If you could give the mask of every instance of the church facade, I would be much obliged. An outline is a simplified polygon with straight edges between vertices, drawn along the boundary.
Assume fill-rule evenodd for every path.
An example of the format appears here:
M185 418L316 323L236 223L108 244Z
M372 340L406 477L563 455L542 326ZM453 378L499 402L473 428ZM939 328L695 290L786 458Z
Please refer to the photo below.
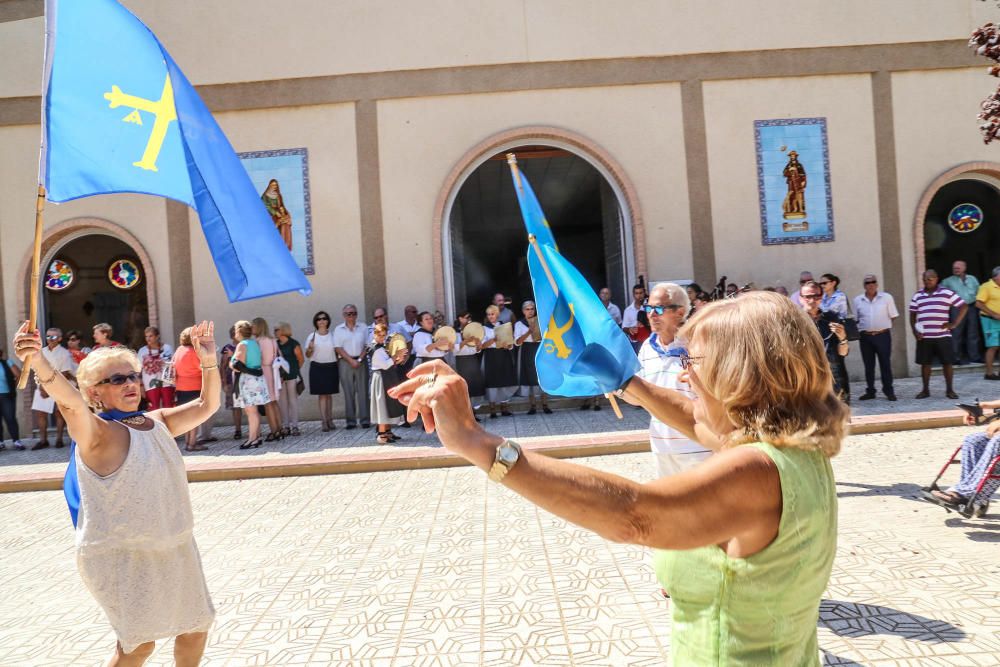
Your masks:
M332 3L307 0L287 9L257 0L230 2L126 0L125 4L155 32L212 109L261 194L280 192L286 211L271 208L280 232L314 288L311 296L288 294L245 303L228 304L215 272L195 213L181 204L141 195L100 196L47 207L42 269L58 261L77 289L43 289L42 322L66 327L113 318L131 339L147 323L159 326L167 340L197 318L226 323L256 316L290 323L300 341L309 332L313 313L355 303L366 316L383 304L397 321L406 303L452 316L464 307L479 315L494 287L527 299L517 205L504 196L504 155L517 154L568 252L595 283L610 284L620 305L639 274L648 280L689 279L710 287L723 275L736 284L796 286L800 270L836 273L849 297L862 292L862 275L875 272L903 312L925 266L946 272L952 259L965 259L981 280L1000 259L991 228L1000 224L1000 149L983 144L975 121L979 105L996 84L965 43L974 27L1000 16L993 2L926 0L807 2L790 14L787 3L686 3L640 0L622 6L588 0L536 2L430 0L411 10L389 2ZM26 314L35 201L44 23L41 0L8 0L0 3L0 172L5 187L0 216L0 325L9 333ZM902 317L896 322L896 370L905 372L914 347ZM122 121L142 124L142 113L122 107Z

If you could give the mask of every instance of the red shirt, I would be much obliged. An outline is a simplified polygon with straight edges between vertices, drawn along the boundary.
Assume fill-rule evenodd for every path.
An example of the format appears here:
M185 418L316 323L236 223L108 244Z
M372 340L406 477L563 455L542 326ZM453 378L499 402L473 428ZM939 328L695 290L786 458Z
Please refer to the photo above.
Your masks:
M175 373L175 387L177 391L200 391L202 384L202 372L198 355L191 346L179 346L172 357Z

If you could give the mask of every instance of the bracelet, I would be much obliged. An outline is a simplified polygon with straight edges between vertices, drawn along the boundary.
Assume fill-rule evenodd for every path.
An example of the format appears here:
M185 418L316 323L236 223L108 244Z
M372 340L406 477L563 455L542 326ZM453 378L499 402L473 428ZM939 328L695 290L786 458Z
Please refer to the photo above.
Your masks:
M629 377L618 389L613 392L619 398L624 399L624 394L631 382L634 377Z
M846 339L841 339L838 344L839 345L843 344L847 344L850 342Z
M218 369L218 364L210 366L201 366L202 371L207 370Z
M59 372L53 370L52 375L48 379L44 380L41 379L38 373L38 371L33 369L35 379L38 384L43 386L49 384L54 381Z

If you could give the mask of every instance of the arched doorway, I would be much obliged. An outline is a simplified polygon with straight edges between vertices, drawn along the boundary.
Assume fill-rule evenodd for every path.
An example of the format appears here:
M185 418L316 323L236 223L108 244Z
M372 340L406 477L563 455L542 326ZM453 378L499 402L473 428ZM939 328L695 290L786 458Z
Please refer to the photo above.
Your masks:
M75 329L81 330L86 345L92 344L92 326L102 322L110 323L114 331L114 339L136 349L143 344L143 331L150 323L150 310L147 267L134 248L120 238L103 232L80 231L56 243L43 255L42 274L43 281L40 323L47 327L60 327L64 332ZM50 266L62 271L48 275Z
M536 135L519 138L484 142L479 153L466 158L460 171L453 173L448 197L442 208L444 304L449 314L467 307L478 317L496 291L504 292L516 302L533 297L526 259L528 244L505 154L512 152L517 156L519 166L533 186L562 252L580 270L594 289L610 286L617 302L626 301L630 286L645 262L637 262L633 237L635 206L625 192L629 188L616 169L581 145L582 141Z
M952 274L952 262L959 259L967 262L968 272L981 280L988 279L992 268L1000 263L1000 182L986 174L965 174L943 184L933 193L927 205L923 221L924 260L926 269L933 269L943 278Z

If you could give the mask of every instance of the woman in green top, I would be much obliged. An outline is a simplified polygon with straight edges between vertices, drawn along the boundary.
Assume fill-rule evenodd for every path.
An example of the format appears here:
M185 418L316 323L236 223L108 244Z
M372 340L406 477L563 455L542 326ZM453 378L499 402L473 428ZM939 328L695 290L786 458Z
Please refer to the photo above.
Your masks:
M674 665L819 665L816 631L820 598L828 582L836 546L837 504L830 458L839 451L849 411L832 392L832 377L821 340L811 320L788 299L774 293L758 292L704 306L679 332L689 347L681 360L696 400L633 378L618 394L716 452L692 470L644 484L575 464L520 450L517 444L486 432L475 421L463 380L440 361L414 368L408 381L390 391L408 405L408 419L421 415L428 430L436 429L443 444L524 497L551 512L614 541L657 548L656 573L672 598L671 648Z
M301 368L304 364L304 357L300 343L292 337L291 325L286 322L279 322L275 329L275 334L281 355L289 365L289 372L283 377L281 390L279 394L279 407L282 424L282 435L300 436L298 421L298 393L297 386L300 381Z

